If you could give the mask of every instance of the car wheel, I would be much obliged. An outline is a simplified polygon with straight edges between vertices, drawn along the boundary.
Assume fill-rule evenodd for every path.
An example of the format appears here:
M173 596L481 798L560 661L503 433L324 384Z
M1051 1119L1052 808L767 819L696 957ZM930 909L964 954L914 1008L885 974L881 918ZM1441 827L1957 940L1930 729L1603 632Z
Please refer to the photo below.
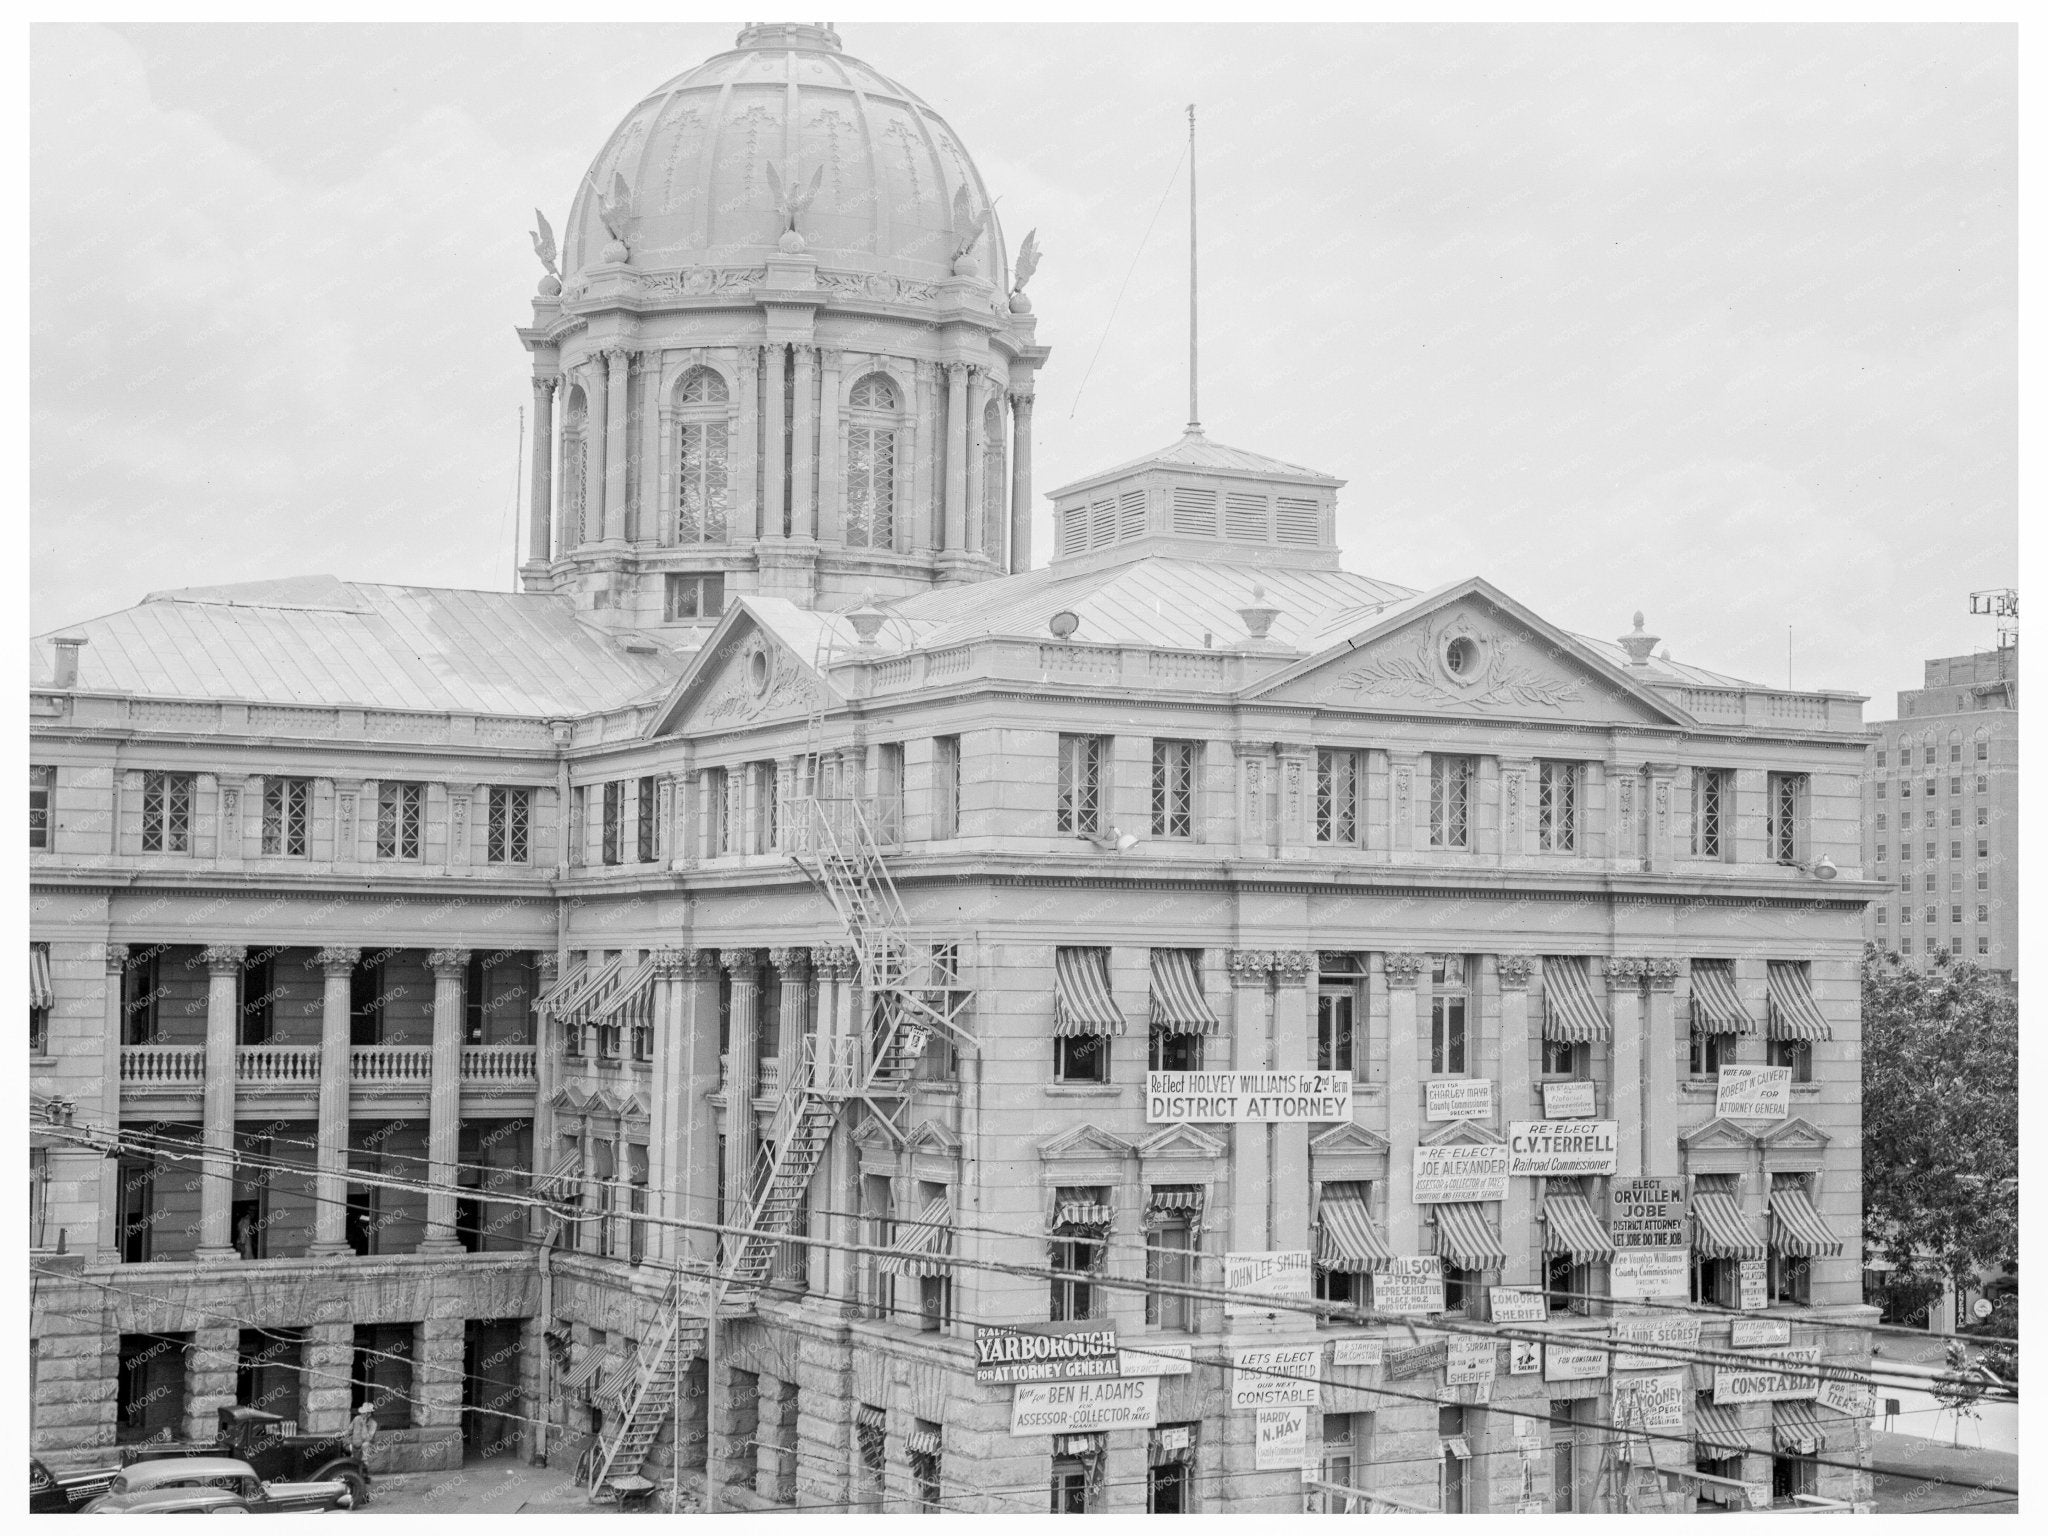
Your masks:
M360 1473L353 1470L342 1470L334 1473L334 1480L343 1483L350 1497L352 1510L360 1510L370 1503L369 1483Z

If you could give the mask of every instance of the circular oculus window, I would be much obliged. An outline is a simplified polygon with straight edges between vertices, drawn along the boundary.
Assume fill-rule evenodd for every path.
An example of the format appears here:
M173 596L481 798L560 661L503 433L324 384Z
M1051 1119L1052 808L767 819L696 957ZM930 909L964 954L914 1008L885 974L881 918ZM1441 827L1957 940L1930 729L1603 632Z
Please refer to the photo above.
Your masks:
M1480 663L1480 649L1477 641L1471 636L1460 635L1452 638L1446 643L1443 653L1443 662L1446 669L1454 678L1469 679L1477 673Z
M746 664L749 684L757 694L766 693L771 679L772 664L765 647L757 645L749 654Z

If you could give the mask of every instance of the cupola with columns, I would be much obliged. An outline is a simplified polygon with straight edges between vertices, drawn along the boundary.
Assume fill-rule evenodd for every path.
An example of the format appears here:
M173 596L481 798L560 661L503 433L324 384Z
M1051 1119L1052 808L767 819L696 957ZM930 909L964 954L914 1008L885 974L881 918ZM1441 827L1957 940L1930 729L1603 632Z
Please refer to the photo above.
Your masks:
M955 133L922 99L845 52L826 24L755 24L742 30L734 47L648 93L610 137L571 202L560 252L543 216L534 239L546 271L521 338L532 355L535 424L524 589L569 594L597 621L618 629L658 629L672 644L694 645L734 595L759 592L834 611L1030 568L1031 396L1045 357L1023 287L1036 260L1020 251L1015 276L992 201Z

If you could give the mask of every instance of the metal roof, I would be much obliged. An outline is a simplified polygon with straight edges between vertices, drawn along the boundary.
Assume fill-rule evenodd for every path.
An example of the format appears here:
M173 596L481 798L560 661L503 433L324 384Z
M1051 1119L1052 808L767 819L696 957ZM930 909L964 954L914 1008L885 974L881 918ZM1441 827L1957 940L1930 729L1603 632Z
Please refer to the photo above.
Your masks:
M1276 479L1308 480L1336 488L1345 482L1326 473L1211 441L1198 430L1190 430L1174 443L1161 450L1085 476L1047 494L1056 498L1076 489L1153 468L1212 470Z
M659 697L682 671L683 657L664 651L634 655L579 619L569 599L557 596L343 582L331 577L298 578L152 593L136 606L52 632L88 638L79 659L79 689L175 698L547 717L577 717ZM48 680L53 674L54 648L47 634L31 640L31 677Z

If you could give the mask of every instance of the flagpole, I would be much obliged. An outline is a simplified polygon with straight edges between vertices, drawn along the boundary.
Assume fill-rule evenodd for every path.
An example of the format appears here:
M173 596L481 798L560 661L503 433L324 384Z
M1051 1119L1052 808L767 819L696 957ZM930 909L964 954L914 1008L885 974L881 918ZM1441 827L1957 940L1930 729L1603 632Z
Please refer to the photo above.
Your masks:
M1189 129L1188 155L1190 179L1189 227L1190 231L1189 258L1190 277L1189 296L1189 416L1187 432L1197 434L1201 431L1198 403L1198 291L1195 129L1195 105L1190 103L1187 109Z

